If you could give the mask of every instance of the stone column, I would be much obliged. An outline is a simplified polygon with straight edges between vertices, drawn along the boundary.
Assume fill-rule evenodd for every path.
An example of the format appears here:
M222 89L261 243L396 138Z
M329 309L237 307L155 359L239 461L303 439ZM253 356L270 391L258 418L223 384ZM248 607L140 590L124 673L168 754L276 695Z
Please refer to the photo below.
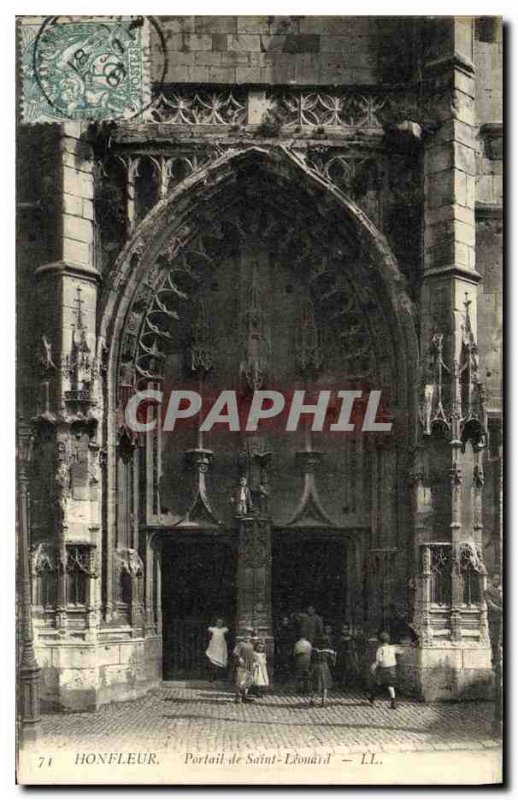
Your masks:
M16 576L19 589L19 606L20 628L17 638L17 662L19 682L18 693L18 713L19 723L18 734L20 747L27 747L37 741L40 718L40 679L41 671L36 661L34 649L31 601L30 553L29 540L30 535L29 522L28 472L31 462L33 439L32 427L22 419L18 423L17 470L18 511L17 515L18 533L18 559Z
M416 533L433 541L451 543L452 554L450 627L452 643L457 646L452 652L450 666L453 670L449 692L455 694L473 678L473 685L479 685L480 670L477 665L485 659L485 651L468 658L463 651L463 585L457 557L462 542L474 543L475 498L472 488L473 468L477 462L476 448L479 442L465 427L471 412L476 377L472 378L472 344L476 343L477 289L480 277L475 264L475 162L476 140L475 117L475 78L473 62L473 19L469 17L435 17L426 22L428 31L423 70L423 81L436 131L427 137L424 148L424 270L421 292L421 344L423 376L427 374L427 355L433 349L436 367L435 375L422 381L427 385L423 396L422 479L417 485ZM433 648L423 657L421 681L424 697L437 696L433 684L443 667ZM432 644L427 633L426 595L427 571L424 567L419 575L421 646ZM442 489L441 503L426 494L426 486L432 487L432 479ZM479 418L481 430L485 422Z
M42 344L40 361L45 377L34 412L38 423L55 426L55 462L50 467L54 472L55 537L59 552L57 628L66 628L66 540L82 541L99 548L99 501L97 487L92 476L97 476L97 423L96 410L99 389L96 359L96 316L98 273L94 265L93 190L93 163L92 150L84 127L79 123L65 122L59 128L59 170L54 179L60 183L60 203L57 207L55 254L56 260L38 266L35 273L38 280L39 325ZM98 593L91 586L93 597Z
M416 629L419 633L421 645L429 645L433 644L433 633L431 625L430 611L431 593L431 553L429 545L423 545L420 549L420 557L421 563L417 580L416 595Z
M52 232L52 248L47 250L44 263L37 263L34 277L37 296L33 301L38 318L35 328L38 332L39 345L33 363L32 411L37 439L42 442L43 459L32 481L33 496L40 508L46 508L43 535L57 550L57 593L55 625L60 637L51 636L48 623L39 626L38 648L42 664L49 664L47 648L53 648L52 663L57 669L49 680L46 665L43 669L43 684L51 684L55 701L66 704L69 693L94 690L94 671L81 670L81 687L69 684L70 674L66 669L72 662L72 645L93 644L97 641L97 621L99 608L98 571L93 567L101 550L101 526L98 457L98 437L99 373L96 355L96 316L99 275L95 265L93 152L86 125L78 122L65 122L53 127L55 138L53 142L58 161L46 178L55 185L53 212L46 217L46 225ZM90 563L84 606L75 609L75 616L81 618L83 633L72 638L69 630L67 586L67 560L70 544L79 542L88 549Z
M436 133L426 142L424 162L425 197L424 254L424 273L421 299L422 303L421 346L424 354L435 335L442 334L444 339L443 359L450 369L449 386L445 386L448 407L451 414L450 445L451 449L450 470L451 513L450 531L445 533L455 547L464 539L471 537L472 532L463 530L463 506L466 496L460 489L466 477L462 472L460 453L462 447L460 425L462 415L459 372L463 345L465 302L469 299L472 324L475 337L477 288L480 277L475 268L475 88L473 60L473 20L468 17L434 19L429 22L431 35L425 65L424 78L438 123ZM452 570L452 604L455 608L460 601L460 576ZM433 438L426 441L426 448L434 447ZM455 623L452 635L458 636Z
M271 608L271 521L267 515L248 515L236 518L238 538L237 583L237 631L238 639L246 629L255 629L258 637L266 639L268 663L273 668L273 646Z

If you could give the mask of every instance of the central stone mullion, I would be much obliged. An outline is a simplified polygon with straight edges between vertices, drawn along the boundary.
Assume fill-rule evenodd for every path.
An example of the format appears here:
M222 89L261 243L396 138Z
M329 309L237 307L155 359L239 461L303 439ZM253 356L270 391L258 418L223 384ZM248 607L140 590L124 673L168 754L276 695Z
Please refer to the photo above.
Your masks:
M250 515L236 518L238 541L237 580L237 632L238 640L246 630L253 630L255 636L265 640L268 660L270 664L273 656L273 645L271 611L271 520L265 515Z

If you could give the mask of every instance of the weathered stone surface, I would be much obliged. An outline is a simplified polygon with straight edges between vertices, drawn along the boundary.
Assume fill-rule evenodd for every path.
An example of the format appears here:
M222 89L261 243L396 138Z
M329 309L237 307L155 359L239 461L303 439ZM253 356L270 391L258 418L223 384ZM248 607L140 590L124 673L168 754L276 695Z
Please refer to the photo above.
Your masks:
M361 85L376 82L376 53L370 45L369 36L373 33L372 24L352 17L350 27L339 18L259 17L201 17L180 19L182 18L163 18L168 57L167 82L209 80L231 83L235 78L233 74L215 73L216 77L199 73L186 73L184 67L234 64L230 60L221 61L209 56L210 52L286 54L296 57L296 55L326 53L328 62L310 63L307 59L272 62L276 70L263 73L247 73L250 82L277 82L322 83L355 82ZM242 72L237 80L246 81L247 74ZM251 69L258 65L248 64ZM200 53L208 53L204 58Z
M63 168L63 187L65 192L82 198L93 199L93 179L90 173L77 170L66 164Z
M93 239L93 227L91 221L67 214L63 214L64 234L67 237L90 244Z
M237 17L237 32L239 33L256 34L269 33L270 28L269 17L265 16L244 16L242 17Z
M67 193L63 193L63 209L66 214L81 217L83 216L83 203L85 202L82 197L76 195L72 195Z
M189 52L203 51L212 50L212 36L208 34L187 34L182 37L182 42L178 49L183 49ZM173 49L175 44L173 41Z
M486 671L490 670L491 656L489 647L484 648L466 648L462 651L463 659L463 668L470 670L479 670Z
M64 237L62 245L63 259L75 264L91 265L93 252L91 243L82 242L68 237Z
M251 34L236 34L234 35L229 35L228 40L228 48L230 51L241 52L257 52L261 51L261 39L259 35Z
M235 33L237 30L239 18L234 16L196 16L194 19L194 25L196 33Z

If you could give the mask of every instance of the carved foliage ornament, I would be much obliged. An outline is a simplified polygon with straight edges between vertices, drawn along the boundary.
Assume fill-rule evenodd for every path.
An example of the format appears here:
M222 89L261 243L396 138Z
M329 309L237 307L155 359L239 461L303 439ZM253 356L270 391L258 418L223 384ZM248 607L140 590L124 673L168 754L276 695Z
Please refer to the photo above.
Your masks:
M469 571L471 570L478 573L485 573L486 569L483 562L481 550L478 546L470 542L464 542L458 545L455 561L455 565L458 572Z
M48 572L58 572L58 554L55 545L47 542L41 542L33 548L31 560L32 572L35 575L41 575Z
M133 577L141 577L144 573L144 564L141 557L135 549L131 548L117 548L114 552L115 562L120 572L124 572Z

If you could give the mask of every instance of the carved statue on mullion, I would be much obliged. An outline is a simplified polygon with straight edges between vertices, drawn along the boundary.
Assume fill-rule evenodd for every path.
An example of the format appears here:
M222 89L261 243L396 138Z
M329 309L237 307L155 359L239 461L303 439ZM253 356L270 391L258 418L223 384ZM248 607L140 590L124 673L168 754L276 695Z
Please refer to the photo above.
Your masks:
M246 516L250 514L259 515L268 515L268 500L270 492L269 488L268 467L272 454L265 449L264 443L260 437L255 436L246 440L245 446L238 456L239 484L232 498L235 505L236 516Z

